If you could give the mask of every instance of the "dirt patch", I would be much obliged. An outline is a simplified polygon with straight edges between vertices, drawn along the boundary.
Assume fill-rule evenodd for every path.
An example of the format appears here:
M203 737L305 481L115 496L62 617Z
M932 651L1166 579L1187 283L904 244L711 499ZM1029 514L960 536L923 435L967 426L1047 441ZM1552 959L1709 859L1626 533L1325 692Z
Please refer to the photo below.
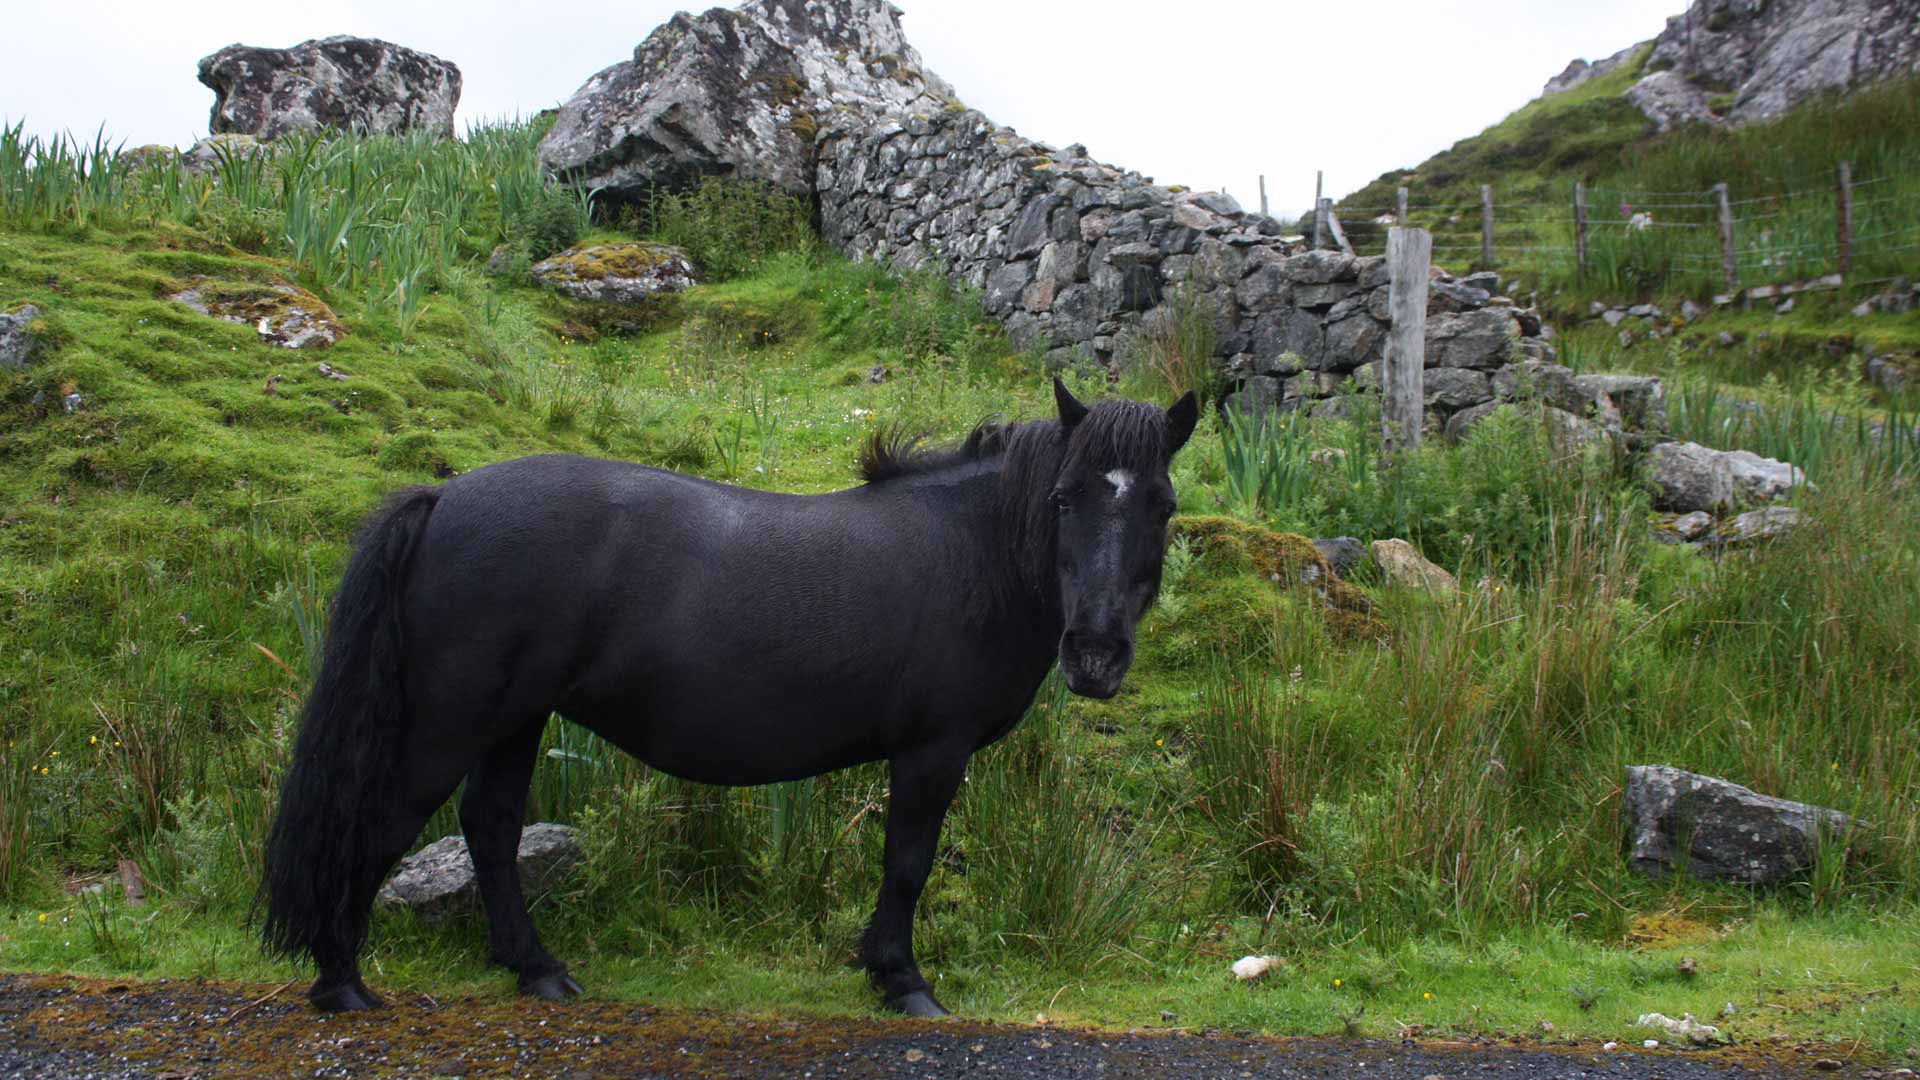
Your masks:
M263 986L171 980L140 982L0 975L0 1078L76 1076L181 1080L222 1077L923 1077L965 1074L1065 1078L1366 1076L1375 1080L1422 1080L1429 1077L1523 1078L1603 1074L1620 1079L1727 1080L1861 1074L1853 1063L1816 1073L1814 1059L1739 1064L1719 1054L1651 1054L1584 1047L1545 1048L1484 1044L1260 1039L1209 1034L1080 1031L972 1023L847 1018L742 1016L585 1000L564 1005L505 998L437 1000L414 994L377 1012L338 1016L318 1015L304 1003L301 985Z

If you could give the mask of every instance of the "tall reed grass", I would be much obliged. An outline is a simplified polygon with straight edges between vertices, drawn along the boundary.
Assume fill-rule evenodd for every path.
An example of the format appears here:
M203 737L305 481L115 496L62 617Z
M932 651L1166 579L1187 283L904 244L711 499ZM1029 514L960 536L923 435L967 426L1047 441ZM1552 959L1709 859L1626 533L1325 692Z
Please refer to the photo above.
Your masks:
M429 295L443 287L459 259L486 252L542 206L559 197L579 227L591 220L593 192L561 195L541 173L534 150L546 125L528 120L473 127L465 140L440 139L422 132L403 135L292 135L259 150L218 147L215 168L194 173L179 156L159 160L120 153L99 135L90 143L29 135L22 122L0 130L0 222L17 228L82 229L168 222L199 228L241 250L269 252L287 257L304 283L326 296L362 298L369 313L386 318L403 338L413 335Z

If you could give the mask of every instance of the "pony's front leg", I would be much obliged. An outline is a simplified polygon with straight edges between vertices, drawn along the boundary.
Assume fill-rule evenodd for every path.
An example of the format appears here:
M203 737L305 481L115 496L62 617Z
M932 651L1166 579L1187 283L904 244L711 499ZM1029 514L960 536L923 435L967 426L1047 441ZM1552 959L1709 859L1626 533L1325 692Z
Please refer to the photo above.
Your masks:
M914 960L912 944L913 915L931 868L943 819L963 777L971 748L970 744L924 747L894 757L891 761L891 790L888 810L883 879L876 910L862 940L861 957L886 1007L915 1016L934 1017L949 1015L933 996Z

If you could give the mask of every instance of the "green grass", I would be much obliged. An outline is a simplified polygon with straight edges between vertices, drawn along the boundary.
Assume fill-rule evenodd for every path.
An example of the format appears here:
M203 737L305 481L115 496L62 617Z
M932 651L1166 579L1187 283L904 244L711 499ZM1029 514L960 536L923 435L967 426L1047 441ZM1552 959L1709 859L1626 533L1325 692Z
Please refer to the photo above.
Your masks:
M1274 1032L1527 1030L1620 1037L1637 1011L1712 1013L1734 999L1742 1032L1850 1039L1890 1052L1917 1041L1910 942L1920 931L1920 764L1904 749L1920 738L1920 594L1906 587L1920 561L1920 500L1880 449L1834 440L1801 502L1816 525L1752 555L1721 560L1649 544L1630 457L1551 457L1524 412L1488 421L1463 449L1432 448L1382 468L1369 419L1305 423L1258 447L1210 413L1173 469L1187 523L1233 514L1261 551L1179 542L1124 692L1105 703L1045 693L1019 731L977 759L952 817L915 933L944 998L974 1015L1152 1025L1166 1008L1183 1024ZM406 319L392 296L318 269L287 235L240 247L230 225L132 191L80 197L65 192L0 209L0 305L40 304L52 355L0 387L0 967L284 980L297 972L259 958L244 926L269 805L348 537L384 491L532 452L612 455L754 486L811 493L848 485L856 446L883 424L956 436L986 415L1037 416L1051 407L1040 365L1012 350L970 297L929 276L895 278L785 234L763 195L715 197L675 227L722 238L770 221L767 245L732 274L633 317L563 300L477 268L516 218L477 193ZM535 776L532 816L581 826L587 870L567 894L538 901L540 922L597 993L719 1006L846 1012L872 1007L860 976L843 966L877 887L885 772L877 766L764 790L705 789L660 776L556 720ZM1625 765L1665 761L1847 810L1872 824L1857 849L1822 859L1801 881L1763 892L1640 878L1624 869L1617 791ZM163 299L191 277L308 283L338 310L350 333L326 353L289 353ZM1413 539L1467 583L1459 596L1407 595L1374 582L1328 595L1295 587L1300 545L1267 529ZM376 983L504 994L472 919L436 927L383 915L369 964ZM125 857L140 863L157 901L140 911L67 893ZM482 152L366 141L368 207L391 205L393 164ZM1225 966L1257 951L1284 956L1288 968L1258 985L1233 985ZM1166 401L1190 370L1147 363L1127 386ZM520 171L533 143L510 130L474 133ZM1652 915L1684 930L1673 948L1632 943ZM464 192L416 186L428 222ZM1771 435L1702 421L1700 437L1740 443ZM342 140L323 174L355 175L353 142ZM1098 373L1069 374L1078 394L1106 392ZM1700 959L1696 982L1675 974L1676 953ZM422 841L455 828L443 810Z
M1492 185L1495 208L1495 261L1502 274L1550 289L1569 312L1587 298L1708 298L1725 290L1713 185L1729 185L1740 286L1799 281L1837 270L1836 165L1850 162L1855 188L1851 282L1860 286L1847 307L1885 280L1909 273L1920 239L1920 95L1914 78L1891 79L1841 96L1818 97L1776 120L1729 131L1692 126L1659 135L1621 95L1639 76L1641 57L1572 90L1528 103L1498 124L1413 168L1389 173L1342 200L1338 207L1356 244L1370 251L1384 245L1384 231L1368 221L1393 205L1396 186L1411 188L1411 223L1435 232L1435 261L1456 269L1480 263L1480 185ZM1574 181L1586 182L1589 217L1588 264L1582 275L1574 254L1572 203ZM1628 228L1631 217L1650 212L1654 226Z

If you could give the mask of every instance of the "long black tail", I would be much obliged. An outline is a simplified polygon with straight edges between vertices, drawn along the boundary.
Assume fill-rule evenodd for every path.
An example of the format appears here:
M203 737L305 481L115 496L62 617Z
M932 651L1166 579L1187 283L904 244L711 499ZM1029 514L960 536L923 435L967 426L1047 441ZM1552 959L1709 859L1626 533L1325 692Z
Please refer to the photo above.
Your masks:
M264 902L263 940L269 954L312 957L325 970L352 963L366 937L371 892L379 883L367 879L407 717L403 692L401 602L410 558L439 496L437 489L423 486L397 492L365 523L334 601L320 670L306 704L268 840L259 900Z

